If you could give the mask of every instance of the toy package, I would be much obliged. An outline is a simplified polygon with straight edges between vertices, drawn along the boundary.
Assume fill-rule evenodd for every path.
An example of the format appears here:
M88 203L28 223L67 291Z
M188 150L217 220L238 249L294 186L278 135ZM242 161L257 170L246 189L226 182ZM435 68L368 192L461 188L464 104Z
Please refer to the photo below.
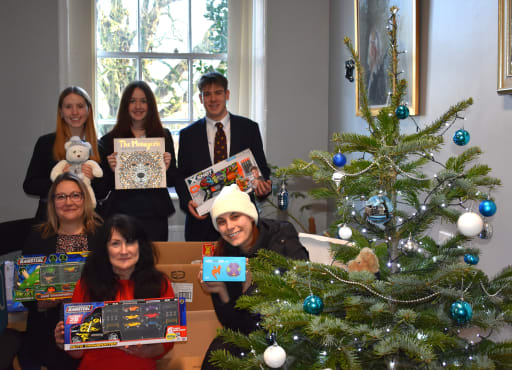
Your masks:
M64 305L65 342L64 350L74 350L113 347L140 344L186 341L187 337L185 300L181 298L173 299L145 299L124 301L108 302L73 303Z
M203 257L203 281L207 282L212 281L221 281L225 282L234 281L246 281L246 257Z
M79 280L88 252L78 252L76 253L56 253L48 256L44 255L35 255L21 256L16 259L14 267L14 278L13 301L47 300L71 298L77 281Z
M237 154L215 164L186 178L185 181L192 200L199 206L196 209L199 215L203 215L209 212L215 198L220 192L224 186L228 186L235 183L239 186L240 190L247 193L251 192L257 185L257 181L264 181L253 155L249 148L237 153Z

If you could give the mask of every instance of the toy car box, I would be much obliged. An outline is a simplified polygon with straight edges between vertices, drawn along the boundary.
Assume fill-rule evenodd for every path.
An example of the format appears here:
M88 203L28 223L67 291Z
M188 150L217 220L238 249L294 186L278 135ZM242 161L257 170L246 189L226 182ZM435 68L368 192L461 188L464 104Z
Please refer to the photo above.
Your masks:
M113 347L141 344L187 341L186 316L186 306L184 298L174 299L154 299L107 302L73 303L64 305L65 343L64 350L74 350Z
M233 281L246 281L246 257L203 257L203 281L207 282L214 281L222 281L226 282Z
M14 278L13 301L47 300L71 298L77 281L79 280L88 252L78 252L76 253L57 253L49 255L33 255L21 256L16 259L14 267Z

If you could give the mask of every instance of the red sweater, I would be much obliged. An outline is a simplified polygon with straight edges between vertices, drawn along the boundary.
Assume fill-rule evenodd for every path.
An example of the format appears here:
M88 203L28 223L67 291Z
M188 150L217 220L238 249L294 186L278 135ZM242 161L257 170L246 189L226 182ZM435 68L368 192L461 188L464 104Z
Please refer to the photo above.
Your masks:
M161 358L173 347L173 343L163 343L164 349L164 353L156 358L143 358L134 356L116 348L94 349L85 350L79 368L81 370L99 370L103 369L108 370L119 369L128 370L132 369L135 370L156 369L156 360ZM130 280L120 280L121 288L117 293L116 300L127 300L134 299L134 283ZM77 284L74 290L72 301L77 303L90 301L87 296L86 292L80 280ZM168 282L168 288L162 291L161 298L174 298L174 293L170 282Z

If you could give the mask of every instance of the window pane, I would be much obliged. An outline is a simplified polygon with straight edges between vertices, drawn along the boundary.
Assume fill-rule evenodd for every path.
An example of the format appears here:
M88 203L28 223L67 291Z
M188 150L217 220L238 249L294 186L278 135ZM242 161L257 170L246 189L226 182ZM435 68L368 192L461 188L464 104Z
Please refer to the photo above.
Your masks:
M137 33L137 12L136 1L130 0L123 0L119 1L109 0L97 0L97 29L96 46L98 50L113 52L133 52L138 50Z
M130 82L136 79L137 73L137 66L136 59L132 58L97 58L96 92L97 96L97 117L100 119L115 119L117 114L117 110L124 87Z
M178 52L184 53L188 52L188 0L148 0L140 2L141 26L140 24L141 40L141 51L148 52L163 52L167 53Z
M228 7L227 0L194 0L192 3L192 51L198 53L227 53L228 17Z
M142 59L142 69L143 80L149 83L156 97L161 120L172 119L180 119L187 120L189 115L188 112L188 68L187 61L183 59Z
M205 73L212 71L217 71L225 75L227 71L227 62L225 61L210 59L206 60L194 60L193 63L193 108L194 121L200 117L204 116L205 113L204 108L199 99L199 93L198 89L197 84L201 76Z

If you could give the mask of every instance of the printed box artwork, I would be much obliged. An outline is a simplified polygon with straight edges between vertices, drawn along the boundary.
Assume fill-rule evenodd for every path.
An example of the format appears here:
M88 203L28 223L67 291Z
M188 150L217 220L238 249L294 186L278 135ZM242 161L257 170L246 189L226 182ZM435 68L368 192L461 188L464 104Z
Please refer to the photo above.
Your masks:
M164 188L167 186L166 181L166 172L163 154L165 151L165 143L164 138L120 138L114 140L114 151L117 152L117 163L115 171L115 189L135 189Z
M221 281L225 282L234 281L246 281L246 257L203 257L203 281L207 282L210 281Z
M88 252L79 252L75 253L56 253L48 256L44 255L33 255L21 256L16 259L14 267L14 278L13 301L20 301L47 300L71 298L77 281L79 280Z
M73 303L64 305L64 324L65 328L64 339L64 350L76 350L124 346L128 345L187 341L186 304L184 298L179 299L146 299L112 302Z
M238 184L240 190L249 193L253 190L257 181L262 181L263 179L253 155L249 148L233 156L215 164L185 179L190 194L193 201L198 204L197 211L200 215L204 215L210 211L213 200L218 194L224 186L228 186L234 183Z

